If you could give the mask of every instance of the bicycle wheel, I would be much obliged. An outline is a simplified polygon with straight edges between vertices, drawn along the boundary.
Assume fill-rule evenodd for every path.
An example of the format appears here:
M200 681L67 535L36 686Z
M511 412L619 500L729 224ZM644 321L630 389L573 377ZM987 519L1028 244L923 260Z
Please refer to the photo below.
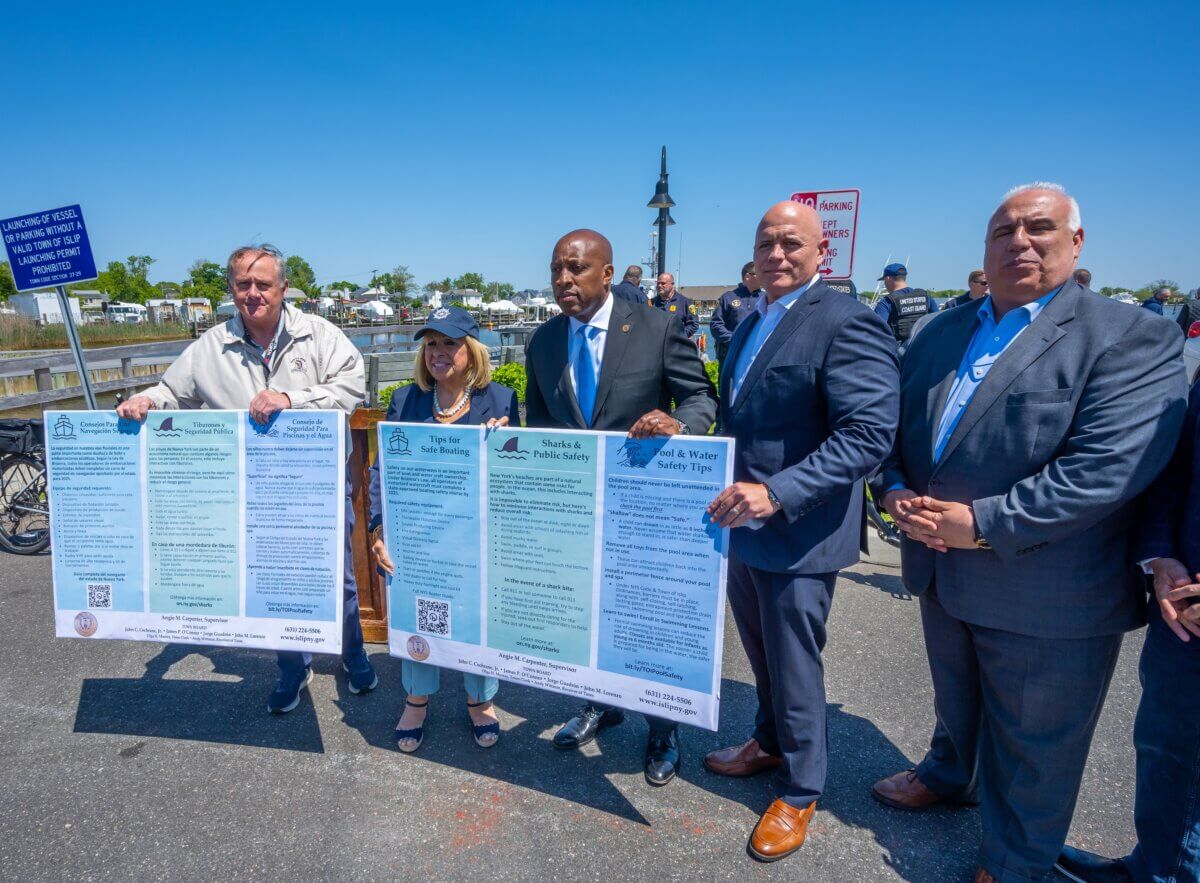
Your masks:
M33 457L17 454L6 457L0 463L0 547L13 553L31 555L43 551L50 543L46 471L43 462Z

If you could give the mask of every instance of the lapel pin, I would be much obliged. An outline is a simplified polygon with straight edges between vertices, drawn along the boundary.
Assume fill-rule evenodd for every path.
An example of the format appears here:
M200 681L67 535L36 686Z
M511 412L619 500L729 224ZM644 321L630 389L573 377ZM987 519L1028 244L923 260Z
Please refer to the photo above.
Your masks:
M631 325L627 323L622 325L622 329L621 329L623 333L628 333L631 329Z

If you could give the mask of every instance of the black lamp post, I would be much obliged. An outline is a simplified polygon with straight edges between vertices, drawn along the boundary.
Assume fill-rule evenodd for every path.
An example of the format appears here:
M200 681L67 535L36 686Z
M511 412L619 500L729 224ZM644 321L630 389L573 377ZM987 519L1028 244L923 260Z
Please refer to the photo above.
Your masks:
M669 194L667 181L668 175L666 168L666 147L662 146L660 177L653 198L648 202L648 207L658 209L657 225L658 229L657 274L660 275L666 272L666 229L668 225L676 223L669 216L669 209L676 204Z

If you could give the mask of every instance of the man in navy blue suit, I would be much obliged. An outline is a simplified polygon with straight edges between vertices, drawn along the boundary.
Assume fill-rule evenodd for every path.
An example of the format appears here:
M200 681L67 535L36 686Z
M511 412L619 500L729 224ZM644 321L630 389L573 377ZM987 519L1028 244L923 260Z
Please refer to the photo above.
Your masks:
M1182 424L1186 404L1180 335L1167 332L1169 321L1089 292L1071 279L1084 239L1078 204L1060 186L1041 182L1013 189L996 209L986 228L984 265L992 294L980 301L938 313L909 347L902 366L900 430L881 477L882 502L902 530L902 577L919 602L935 695L936 725L929 750L918 768L876 782L873 795L887 805L910 810L980 799L982 839L976 883L1043 880L1050 874L1067 834L1092 737L1125 632L1144 623L1145 594L1132 562L1136 499L1166 464Z
M828 248L817 212L796 202L782 202L766 212L757 229L754 261L762 291L756 311L740 324L732 340L721 379L720 430L736 439L734 482L709 505L709 515L731 531L727 597L754 673L759 706L752 738L741 745L712 752L704 759L707 769L721 775L742 776L778 769L778 796L762 816L748 843L751 854L763 861L779 860L801 847L825 784L827 761L825 696L821 655L837 572L858 560L864 477L876 468L892 446L898 414L898 370L896 348L888 326L859 301L827 287L817 273Z
M1142 522L1135 558L1153 578L1153 600L1149 607L1149 624L1140 660L1140 673L1143 691L1132 736L1137 755L1134 818L1138 841L1132 853L1123 859L1108 859L1066 846L1056 867L1066 878L1087 883L1159 883L1198 883L1200 876L1200 562L1200 385L1193 385L1182 435L1171 461L1141 501Z

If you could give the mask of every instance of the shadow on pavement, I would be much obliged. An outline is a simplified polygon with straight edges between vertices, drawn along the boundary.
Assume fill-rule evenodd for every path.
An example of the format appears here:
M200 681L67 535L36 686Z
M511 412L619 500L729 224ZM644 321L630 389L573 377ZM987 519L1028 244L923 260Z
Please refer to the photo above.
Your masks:
M876 589L898 600L914 600L913 596L905 587L899 574L865 574L849 570L844 570L839 573L839 578L864 586Z
M74 728L74 732L146 736L319 753L325 751L312 699L304 695L298 708L283 717L266 713L266 699L278 676L273 655L230 649L173 644L164 646L160 653L146 664L146 673L139 679L89 678L82 682ZM221 680L178 680L165 677L171 667L194 652L211 660L215 674L239 678L236 682ZM317 658L313 666L316 672L337 664L335 657Z
M430 698L423 743L417 754L405 755L397 750L392 736L404 702L399 660L384 653L373 653L372 660L379 677L379 686L368 698L350 694L343 679L337 679L338 705L346 724L360 733L367 744L392 753L396 764L413 764L417 776L423 764L442 765L579 804L648 827L650 823L609 779L609 775L641 773L646 729L639 715L629 715L625 723L607 730L586 751L561 751L541 735L565 722L580 707L580 700L502 681L494 702L503 727L501 741L491 750L476 747L470 731L461 673L443 669L440 691Z

